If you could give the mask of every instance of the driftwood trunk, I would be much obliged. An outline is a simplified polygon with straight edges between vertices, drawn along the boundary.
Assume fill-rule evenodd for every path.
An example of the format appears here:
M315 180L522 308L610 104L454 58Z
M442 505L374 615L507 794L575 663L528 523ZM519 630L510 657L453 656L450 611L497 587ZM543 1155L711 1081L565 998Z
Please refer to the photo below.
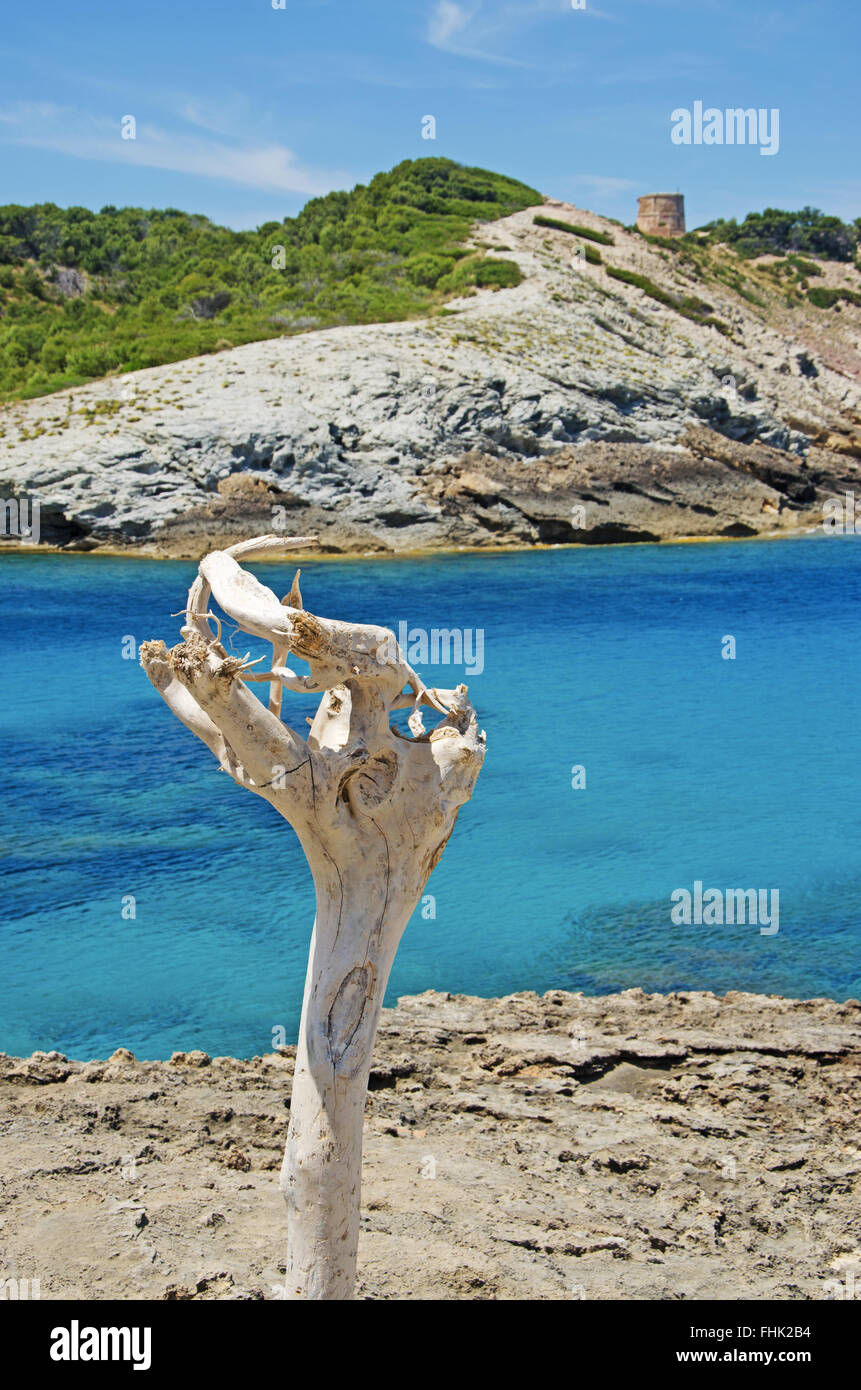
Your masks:
M161 641L141 644L141 662L149 678L175 714L202 740L236 782L266 799L296 830L313 874L318 910L310 950L281 1184L288 1207L287 1298L343 1299L352 1296L359 1231L363 1115L377 1023L388 978L402 932L453 829L459 808L470 797L484 757L484 741L463 685L453 691L429 690L409 667L391 631L319 618L304 610L297 577L283 601L240 568L239 558L275 554L299 540L265 536L205 557L189 595L183 642L169 652ZM273 643L272 668L260 673L245 659L228 654L208 612L212 596L239 629ZM284 690L323 696L306 739L291 729L279 717ZM409 737L391 726L392 711L410 707ZM298 676L283 664L291 651L308 663L310 675ZM428 734L423 728L422 707L434 709L442 718ZM248 682L268 683L268 708L248 689Z

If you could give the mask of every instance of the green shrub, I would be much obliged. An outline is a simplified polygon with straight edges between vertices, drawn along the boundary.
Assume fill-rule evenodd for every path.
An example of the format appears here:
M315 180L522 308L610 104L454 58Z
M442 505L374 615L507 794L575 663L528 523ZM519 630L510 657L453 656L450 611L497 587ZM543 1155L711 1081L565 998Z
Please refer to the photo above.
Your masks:
M519 266L514 262L503 259L494 259L487 257L476 264L474 282L478 287L511 288L521 284L522 276Z
M823 274L822 268L815 263L795 255L790 255L787 259L788 262L799 275L807 277L817 277Z
M607 274L613 278L629 284L642 290L655 300L671 307L676 307L676 303L671 296L648 278L638 273L627 270L623 268L606 265Z
M815 287L807 292L807 297L810 303L815 307L822 309L829 309L841 298L839 290L825 288L823 287Z
M121 346L107 343L91 343L73 349L68 355L67 364L70 371L76 375L89 378L100 376L121 365L123 356Z
M603 264L602 256L598 250L593 246L587 243L585 246L578 246L576 249L577 254L582 253L583 258L590 264L599 265Z
M186 275L179 281L178 288L179 293L186 297L200 292L206 290L209 284L209 279L197 270Z
M683 249L682 238L664 237L644 232L641 228L637 227L636 230L640 237L648 243L677 253Z
M692 296L675 297L643 275L617 267L607 265L606 270L608 275L615 279L639 288L651 298L690 319L705 326L712 326L727 337L730 332L728 326L719 319L712 317L712 306Z
M411 256L407 259L404 267L406 275L412 284L433 289L442 277L452 271L456 258L425 252Z
M335 324L394 321L436 311L441 297L478 285L517 285L521 274L514 263L472 257L467 248L475 223L497 219L540 202L540 194L515 180L439 158L406 161L355 189L310 200L296 218L268 222L254 231L236 232L176 209L152 210L106 206L100 213L50 204L0 206L0 285L18 292L0 316L0 399L30 395L36 379L51 391L122 366L125 371L165 363L214 350L229 323L229 340L236 345ZM88 287L82 296L65 298L47 287L35 264L48 270L56 264L83 272ZM283 266L272 266L275 246L284 247ZM65 349L65 367L53 367ZM47 336L58 341L42 352Z
M46 327L39 323L15 323L5 336L4 353L7 362L13 366L25 366L30 362L34 362L39 358L47 332Z
M844 288L833 288L815 287L807 291L807 298L811 304L820 309L830 309L841 300L861 307L861 294Z
M48 373L55 373L62 372L66 366L68 345L58 338L51 337L46 340L41 350L40 357L41 364Z
M461 293L474 287L485 288L511 288L521 283L522 277L518 266L514 262L486 257L482 259L472 257L461 261L450 274L442 278L438 283L438 289L446 294Z
M605 245L615 245L614 240L612 236L606 233L540 215L536 215L533 219L534 225L568 233L595 242Z
M797 212L768 208L761 213L749 213L740 225L734 219L713 221L701 230L708 233L710 239L732 245L739 255L749 257L793 251L814 254L841 261L853 261L859 242L859 225L844 224L841 219L808 206Z
M28 264L24 268L19 284L22 291L36 298L41 299L45 297L45 288L44 281L34 266Z

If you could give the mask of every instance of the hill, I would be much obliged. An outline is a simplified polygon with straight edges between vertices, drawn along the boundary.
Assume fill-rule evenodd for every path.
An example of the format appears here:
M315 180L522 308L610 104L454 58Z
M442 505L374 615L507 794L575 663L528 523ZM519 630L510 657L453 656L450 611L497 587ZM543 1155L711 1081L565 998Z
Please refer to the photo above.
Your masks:
M411 165L389 175L426 190L430 205L422 214L406 203L405 223L437 238L434 251L401 245L392 273L416 315L403 321L345 324L281 336L123 375L0 409L0 497L39 499L42 541L82 548L133 546L147 553L196 556L214 545L265 531L317 535L324 551L398 552L425 548L771 534L821 525L825 499L861 490L861 277L853 261L787 254L744 256L708 231L661 241L567 204L543 199L505 214L503 196L523 200L529 190L442 163L447 188L486 189L487 198L456 199L458 213L442 213ZM446 244L459 259L429 287L415 284L421 257L443 259ZM334 257L317 240L295 254ZM388 206L375 214L376 228L397 214ZM318 298L341 293L334 282L317 290ZM476 203L483 217L464 226ZM449 217L459 219L456 249ZM423 180L439 163L421 164Z
M239 233L177 210L59 208L52 204L0 207L0 400L41 395L115 371L133 371L255 341L330 325L401 320L419 315L466 285L516 284L517 268L462 246L474 221L500 217L540 200L538 193L511 179L440 158L405 162L363 186L311 200L298 216Z

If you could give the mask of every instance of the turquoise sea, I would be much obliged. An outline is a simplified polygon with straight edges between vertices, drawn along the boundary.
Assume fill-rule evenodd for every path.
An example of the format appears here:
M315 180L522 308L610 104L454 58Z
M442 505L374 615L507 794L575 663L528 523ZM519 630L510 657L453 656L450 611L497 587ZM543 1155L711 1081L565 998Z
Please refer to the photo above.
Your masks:
M836 536L787 541L593 548L387 561L307 561L301 578L306 607L325 615L416 628L460 628L484 632L484 671L466 678L489 743L484 771L427 890L436 900L435 920L415 914L399 951L387 999L431 988L491 996L519 990L737 989L842 999L861 995L861 821L859 721L861 542ZM179 562L13 554L0 558L4 780L1 891L0 1049L16 1054L55 1047L76 1058L104 1056L121 1044L150 1059L184 1048L251 1056L271 1049L274 1027L295 1040L314 905L310 877L292 831L268 806L237 788L159 700L135 660L123 659L123 638L179 640L179 610L196 566ZM697 881L706 887L779 890L779 932L763 936L755 925L673 925L670 894ZM286 566L256 565L255 572L281 594L293 575ZM422 670L429 683L452 686L464 668L440 665ZM301 727L313 706L286 695L290 721ZM585 790L572 788L573 766L585 767ZM736 639L736 660L721 657L728 635ZM133 920L121 911L128 894L136 900Z

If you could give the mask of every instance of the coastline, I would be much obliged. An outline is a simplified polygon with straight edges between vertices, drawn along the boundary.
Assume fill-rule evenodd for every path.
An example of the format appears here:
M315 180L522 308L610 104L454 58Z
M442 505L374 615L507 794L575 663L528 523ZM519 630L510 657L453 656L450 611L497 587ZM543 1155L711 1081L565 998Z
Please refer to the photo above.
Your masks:
M383 1011L367 1099L359 1299L821 1299L861 1258L854 1235L854 1189L861 1172L861 1003L685 991L651 996L637 989L594 998L557 990L485 999L425 992ZM5 1260L21 1278L40 1277L42 1299L270 1299L278 1296L285 1222L277 1178L286 1131L294 1048L247 1060L177 1052L170 1061L141 1062L121 1048L107 1061L67 1062L58 1052L0 1060L0 1091L5 1109L3 1219Z
M469 546L465 545L439 546L400 550L316 551L307 547L297 550L286 549L279 555L266 558L266 565L307 561L409 561L447 556L501 555L566 550L590 551L600 549L667 547L700 544L742 543L809 538L823 532L820 523L800 526L792 530L781 528L746 536L705 535L675 536L647 541L602 541L593 543L573 542ZM196 555L176 555L155 548L136 546L99 546L87 547L40 545L31 546L0 541L0 555L23 554L30 557L63 555L90 558L113 558L181 562L196 562L209 552L206 546ZM221 549L222 545L213 545L211 549Z
M41 506L41 539L62 551L193 560L255 534L317 535L321 555L383 557L516 552L524 548L764 537L822 524L825 502L859 490L861 479L857 353L852 320L810 308L791 315L777 300L759 308L718 279L708 288L715 315L734 328L729 338L643 295L635 282L604 283L603 272L571 275L570 238L535 225L536 206L482 227L482 239L505 246L524 277L518 286L464 297L453 316L332 328L257 342L68 389L61 395L3 407L0 491L13 507ZM669 296L690 293L690 280L662 249L574 205L553 204L566 220L613 236L615 269L650 280Z

